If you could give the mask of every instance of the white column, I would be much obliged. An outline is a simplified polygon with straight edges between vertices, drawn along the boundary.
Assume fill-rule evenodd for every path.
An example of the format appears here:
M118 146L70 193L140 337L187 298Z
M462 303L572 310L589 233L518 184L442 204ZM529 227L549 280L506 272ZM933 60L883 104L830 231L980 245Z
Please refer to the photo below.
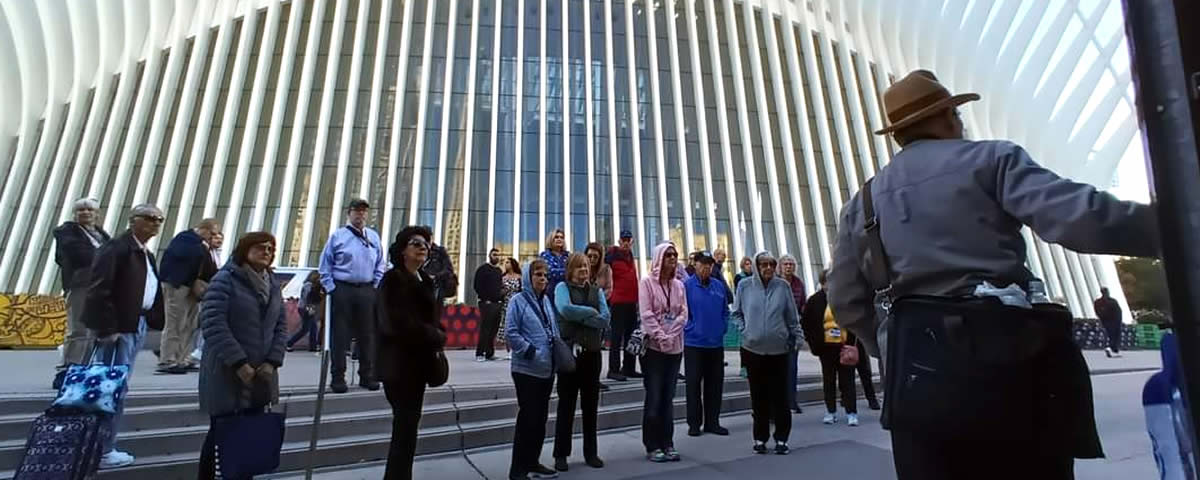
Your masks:
M829 188L829 198L832 212L836 215L841 211L843 203L840 191L841 182L838 177L833 149L832 137L829 130L827 110L824 101L825 92L821 86L821 75L816 60L816 54L813 44L813 34L807 21L808 13L800 14L799 28L801 51L805 68L803 73L808 80L808 89L809 95L813 100L811 105L816 118L816 123L819 143L824 166L826 181ZM820 189L820 183L812 183L816 190ZM829 228L826 224L820 228Z
M571 191L571 172L572 168L571 155L571 126L572 120L570 104L570 88L572 76L572 70L570 62L569 10L570 0L563 0L561 4L560 16L561 22L561 48L560 75L562 79L562 109L561 114L563 147L562 166L563 186L562 190L563 212L563 227L566 239L571 239L573 227L571 219L572 196ZM583 236L585 242L591 240L590 236Z
M634 179L635 200L637 231L635 235L638 240L636 244L639 262L644 272L648 270L647 259L653 246L646 243L646 234L644 204L641 169L639 103L637 84L637 67L635 46L636 36L633 18L633 12L632 1L625 1L625 35L627 51L628 76L629 88L628 92L629 100L629 125L631 137L632 164L635 170ZM656 245L660 239L651 239Z
M759 43L754 18L754 9L752 5L743 1L743 17L749 42L748 49L750 56L752 80L757 91L754 95L759 118L760 132L764 155L764 168L767 174L769 197L772 203L772 219L776 226L775 232L778 255L789 253L784 227L774 147L774 142L765 92L769 87L764 78ZM768 22L772 15L764 10L764 21ZM807 248L803 256L808 257ZM810 268L806 260L806 269Z
M491 116L490 147L488 151L491 156L489 167L489 183L493 187L488 189L487 216L487 233L485 238L490 248L497 241L495 237L496 171L500 156L498 152L498 129L500 102L498 97L502 70L501 47L503 19L503 0L497 0L494 10L493 49L491 59ZM515 243L511 255L514 259L518 257Z
M233 136L241 103L241 91L244 87L258 25L257 10L252 3L243 3L242 18L242 25L236 50L233 70L226 96L226 100L222 117L217 147L213 159L213 165L207 191L202 218L215 217L223 183L227 164L231 155ZM236 225L225 221L223 232L235 233ZM230 203L230 210L237 210L241 204ZM247 122L245 131L257 129ZM225 248L221 254L227 257L231 249Z
M713 83L718 124L724 169L726 195L730 221L730 232L733 242L731 256L736 261L747 254L742 238L738 230L740 214L736 192L735 178L729 129L729 122L726 104L726 98L721 59L720 39L714 12L715 6L715 0L709 0L706 9L706 25L709 42L709 49L710 59L713 69ZM691 2L700 0L687 0Z
M305 196L306 201L303 213L303 225L300 234L300 247L298 251L298 267L307 267L309 254L312 249L317 202L319 195L328 140L333 106L333 99L336 89L349 0L338 0L336 5L331 35L320 105L317 130L310 171L308 190Z
M584 27L584 88L585 92L584 123L586 132L587 168L588 175L587 188L588 216L588 229L589 237L598 240L600 234L597 229L596 222L596 194L595 190L596 174L595 156L594 151L596 147L595 136L595 130L600 127L594 123L593 86L592 58L591 9L592 1L583 1L584 13L583 23Z
M442 105L442 112L439 143L439 157L434 216L434 242L444 245L445 241L442 237L444 218L446 173L447 165L452 159L447 156L450 133L450 119L453 108L453 89L457 20L458 2L450 2L447 31L446 66L443 80ZM473 82L473 77L469 77L468 82ZM460 258L459 264L465 263ZM463 133L469 136L470 132Z
M384 200L383 224L380 226L381 238L386 239L390 238L395 197L396 197L397 167L400 160L400 139L402 135L403 118L408 79L408 66L411 47L414 1L406 1L404 5L404 11L402 20L400 54L397 75L394 89L396 97L394 102L389 151Z
M546 223L546 174L547 164L546 151L549 108L547 104L548 75L547 71L548 25L547 0L540 0L540 6L538 10L540 22L538 28L539 34L538 105L537 103L539 128L538 133L538 159L539 163L538 176L538 236L548 233Z
M608 116L609 149L611 192L610 202L612 218L613 238L618 240L621 227L621 220L619 215L618 162L617 129L615 95L616 90L614 77L615 77L614 41L611 25L605 29L606 59L605 63L606 69ZM613 20L613 11L612 0L605 0L604 17L607 23ZM639 267L641 262L637 262Z
M686 252L680 254L695 251L693 202L691 193L689 164L687 158L686 120L684 112L682 89L679 46L676 21L674 17L677 11L677 0L670 0L670 6L666 18L668 22L668 49L670 62L673 96L678 155L677 160L680 166L684 224L684 240ZM654 72L652 77L657 83L658 77L657 61L654 61L657 43L653 28L654 22L650 21L650 39L651 65ZM710 218L715 215L710 201L705 206ZM666 176L664 170L660 175L660 185L666 186ZM664 206L668 198L665 189L660 189ZM689 45L694 44L699 40L689 36ZM703 90L703 83L697 83L694 88ZM699 71L700 64L694 64L693 71ZM703 116L703 111L697 111L697 117ZM664 217L664 229L669 225ZM657 108L659 104L657 100L653 103ZM653 95L658 99L658 92ZM706 158L701 163L707 163ZM710 251L714 248L709 246Z
M829 90L821 93L829 99L833 112L834 124L844 172L846 177L846 184L852 197L857 191L861 180L857 172L857 167L854 162L853 151L849 137L849 131L851 127L847 124L842 96L838 87L841 83L836 64L832 47L828 36L823 32L818 32L818 41L820 45L822 62L826 80ZM814 85L821 89L820 83L815 81Z
M458 261L457 265L458 279L466 279L466 258L468 251L469 228L471 224L470 217L471 185L472 166L474 154L475 120L475 103L478 68L478 49L480 0L473 0L471 14L470 47L470 55L467 77L465 136L464 167L463 185L461 207L461 224ZM467 281L460 281L456 296L460 299L464 298Z
M525 100L524 83L524 74L526 66L524 45L525 13L523 2L519 2L516 9L517 15L517 41L516 70L515 113L514 174L512 233L513 257L520 260L520 247L521 187L522 173L521 168L522 158L524 111Z
M658 11L664 8L660 2L645 2L642 6L647 26L650 78L651 98L650 103L653 116L654 148L657 171L657 183L660 224L665 237L670 238L667 185L662 122L661 94L658 63L656 21ZM668 28L669 36L669 48L678 48L673 28ZM676 161L681 165L686 165L686 150L681 148ZM673 25L674 6L672 1L665 14L669 22ZM676 125L682 125L683 119L680 113L681 109L676 109ZM692 252L691 242L685 239L685 252ZM673 81L678 79L678 68L671 71ZM684 140L682 135L677 133L678 144L682 144ZM643 173L639 163L635 163L638 175ZM686 174L681 183L680 188L687 184ZM676 132L681 132L684 128L678 128ZM684 210L689 208L685 201ZM637 65L632 59L630 64ZM630 35L636 35L631 30ZM631 94L635 99L637 94ZM641 147L637 144L635 150ZM685 231L690 230L690 225ZM689 232L686 238L690 238Z
M835 37L838 41L837 52L840 60L842 86L847 92L846 96L855 138L855 144L858 148L863 181L874 176L875 170L868 138L874 136L872 131L864 120L862 104L859 95L859 79L854 67L855 61L848 46L851 40L844 33L844 27L846 23L843 13L843 4L841 0L835 0L831 2L835 28L834 29ZM818 4L823 4L826 0L818 0ZM857 56L861 59L863 53L859 52ZM868 91L863 89L864 94Z
M377 139L380 132L379 122L384 84L384 73L390 36L390 28L394 1L381 1L373 69L367 128L365 134L365 141L360 184L357 195L365 199L369 199L370 195L373 164L376 155ZM403 98L402 89L396 88L396 95L397 102ZM400 58L400 63L405 60Z
M410 189L410 198L408 224L416 224L419 207L419 196L421 185L421 176L424 165L426 130L426 126L428 114L430 78L432 66L433 39L436 31L435 14L440 2L428 2L425 23L425 36L423 48L423 56L420 71L417 125L414 133L415 139L415 148L413 158L413 174Z
M352 161L351 152L355 122L359 99L359 88L361 83L363 59L366 42L371 4L371 0L359 0L358 11L354 26L355 31L351 54L350 75L346 91L344 114L337 163L336 177L329 223L330 233L339 227L344 219L343 207L346 196L349 166ZM385 29L381 26L390 22L389 18L380 18L381 30ZM378 49L386 50L386 40L378 45ZM365 150L362 156L370 157L373 153ZM367 136L373 136L371 131L367 131Z
M748 184L753 233L759 250L763 249L765 242L761 222L761 211L754 157L752 149L752 138L749 126L748 110L746 104L744 78L742 72L740 49L740 40L735 18L737 11L734 7L733 0L724 0L724 8L726 24L726 30L729 41L730 50L729 55L733 78L742 144L744 167ZM753 26L752 22L747 28L747 33Z
M709 142L702 63L699 51L700 43L696 26L696 17L695 0L684 0L685 6L685 21L689 39L689 52L692 69L692 76L694 99L696 103L697 121L697 129L707 215L708 251L714 251L718 246L717 217L717 206L713 188L712 165L712 159Z
M284 47L278 74L275 81L276 88L271 115L271 121L268 131L264 156L255 197L255 203L248 229L252 231L263 229L269 193L273 184L282 179L275 178L274 171L282 135L282 128L287 106L289 102L288 93L291 87L292 72L297 62L297 48L303 22L304 2L296 2L291 4ZM282 246L283 238L278 235L280 229L276 228L277 240Z

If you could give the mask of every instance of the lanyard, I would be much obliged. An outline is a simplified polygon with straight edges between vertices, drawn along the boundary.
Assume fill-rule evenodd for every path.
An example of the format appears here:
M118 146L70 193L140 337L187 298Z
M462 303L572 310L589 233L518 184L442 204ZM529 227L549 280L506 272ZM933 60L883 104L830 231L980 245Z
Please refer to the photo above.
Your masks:
M660 283L659 285L661 290L663 291L664 297L666 299L667 307L667 314L670 314L672 305L671 304L670 292L671 288L669 287L665 287Z

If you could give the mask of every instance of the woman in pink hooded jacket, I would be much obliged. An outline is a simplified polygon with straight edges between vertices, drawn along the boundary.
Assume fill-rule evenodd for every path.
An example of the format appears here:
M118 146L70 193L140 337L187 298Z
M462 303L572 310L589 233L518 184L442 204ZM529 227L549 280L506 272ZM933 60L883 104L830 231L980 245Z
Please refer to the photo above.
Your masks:
M642 361L644 377L645 399L643 418L643 441L649 459L654 462L680 461L680 457L673 444L674 416L673 399L676 389L684 345L684 330L688 317L684 285L676 276L678 265L678 253L673 243L665 242L656 247L650 275L643 277L639 283L639 306L642 332L646 335L646 351Z

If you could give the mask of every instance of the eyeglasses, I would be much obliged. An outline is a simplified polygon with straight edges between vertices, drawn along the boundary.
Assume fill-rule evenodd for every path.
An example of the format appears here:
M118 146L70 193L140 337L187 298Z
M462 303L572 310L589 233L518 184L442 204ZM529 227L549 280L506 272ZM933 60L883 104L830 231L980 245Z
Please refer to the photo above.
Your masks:
M539 271L531 273L531 277L539 277L539 278L548 276L547 275L547 273L543 271Z
M144 219L153 223L161 223L165 221L165 217L161 216L143 215L138 215L134 218L140 218Z
M267 253L274 254L276 251L276 247L271 244L261 244L253 246L254 250L258 250Z
M408 246L413 246L423 248L428 248L428 243L424 239L417 237L419 238L413 238L408 241Z

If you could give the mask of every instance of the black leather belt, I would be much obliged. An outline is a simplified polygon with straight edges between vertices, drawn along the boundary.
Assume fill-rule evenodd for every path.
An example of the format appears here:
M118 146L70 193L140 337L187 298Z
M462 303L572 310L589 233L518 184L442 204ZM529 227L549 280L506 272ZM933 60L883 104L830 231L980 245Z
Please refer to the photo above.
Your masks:
M373 282L350 282L335 280L335 285L342 285L354 287L373 287Z

